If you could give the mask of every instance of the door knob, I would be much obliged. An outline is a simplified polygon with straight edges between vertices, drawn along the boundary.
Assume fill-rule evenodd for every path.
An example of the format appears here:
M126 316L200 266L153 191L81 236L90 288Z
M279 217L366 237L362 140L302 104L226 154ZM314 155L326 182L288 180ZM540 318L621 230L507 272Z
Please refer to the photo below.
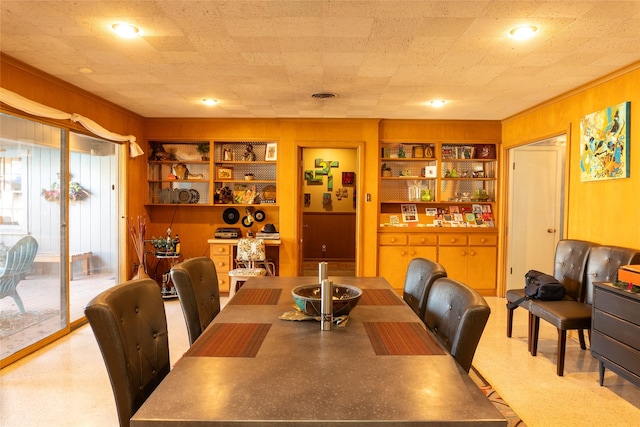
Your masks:
M557 231L554 229L550 228L546 230L548 231L547 232L551 234L555 233Z

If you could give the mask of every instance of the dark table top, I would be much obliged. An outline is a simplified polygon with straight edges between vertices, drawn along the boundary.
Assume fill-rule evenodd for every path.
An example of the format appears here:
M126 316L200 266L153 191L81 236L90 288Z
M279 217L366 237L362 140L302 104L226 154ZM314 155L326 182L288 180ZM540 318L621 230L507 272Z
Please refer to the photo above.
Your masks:
M506 420L424 326L413 312L382 278L330 277L335 284L351 284L363 289L363 296L344 327L335 327L330 331L320 331L320 322L314 320L298 321L280 320L279 315L295 309L291 289L302 284L314 284L314 277L282 277L264 276L248 280L182 358L131 420L132 427L204 425L317 426L360 425L453 425L506 426Z

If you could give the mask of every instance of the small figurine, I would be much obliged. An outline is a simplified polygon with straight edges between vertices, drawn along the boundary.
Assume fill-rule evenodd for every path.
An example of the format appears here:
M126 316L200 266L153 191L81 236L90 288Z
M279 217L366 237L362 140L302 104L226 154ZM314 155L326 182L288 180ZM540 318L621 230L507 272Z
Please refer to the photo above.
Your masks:
M246 151L243 156L244 161L256 161L256 155L253 151L253 147L252 144L248 144L246 150Z

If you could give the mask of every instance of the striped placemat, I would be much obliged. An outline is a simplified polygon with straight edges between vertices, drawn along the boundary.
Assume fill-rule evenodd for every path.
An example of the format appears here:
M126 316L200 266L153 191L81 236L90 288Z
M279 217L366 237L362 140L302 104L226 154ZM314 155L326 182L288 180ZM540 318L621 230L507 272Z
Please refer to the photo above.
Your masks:
M272 324L258 323L212 323L203 333L184 355L187 357L255 357Z
M379 355L443 355L445 353L432 336L427 333L420 323L416 322L364 322L363 324L376 354Z
M242 287L227 304L232 305L277 305L282 289L278 288L242 289Z
M394 291L389 289L364 289L361 297L358 304L363 305L403 305L402 301Z

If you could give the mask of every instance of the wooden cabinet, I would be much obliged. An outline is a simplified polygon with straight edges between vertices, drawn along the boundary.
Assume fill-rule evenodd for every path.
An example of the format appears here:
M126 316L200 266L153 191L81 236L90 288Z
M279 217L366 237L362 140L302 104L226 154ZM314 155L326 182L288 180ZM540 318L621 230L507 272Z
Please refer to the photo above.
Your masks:
M384 277L394 288L400 295L403 289L407 268L411 260L419 257L433 260L437 260L437 235L428 233L421 233L409 235L405 233L380 233L379 238L379 275Z
M439 234L438 239L438 262L443 265L447 272L448 277L461 281L484 295L496 295L497 287L496 281L497 263L497 234L454 234Z
M640 294L630 292L607 283L596 283L594 285L591 345L592 355L599 360L600 385L603 385L605 367L610 369L640 387Z
M227 242L223 243L210 243L210 257L215 265L218 278L219 292L229 292L230 280L228 274L229 270L233 269L233 246Z
M397 290L402 288L408 264L413 257L421 256L440 262L445 268L449 276L474 288L484 295L497 295L497 220L496 216L498 163L498 140L465 138L457 141L400 140L384 139L380 141L379 214L379 231L378 274L385 277ZM417 220L410 220L402 214L410 211L414 204L417 212ZM415 244L410 240L416 236L420 236L431 243L427 245ZM447 132L460 135L459 129L449 128ZM426 135L431 130L425 129Z
M165 204L200 205L210 204L211 199L211 166L207 156L210 148L210 141L149 141L150 153L148 165L148 192L147 203L152 205Z

